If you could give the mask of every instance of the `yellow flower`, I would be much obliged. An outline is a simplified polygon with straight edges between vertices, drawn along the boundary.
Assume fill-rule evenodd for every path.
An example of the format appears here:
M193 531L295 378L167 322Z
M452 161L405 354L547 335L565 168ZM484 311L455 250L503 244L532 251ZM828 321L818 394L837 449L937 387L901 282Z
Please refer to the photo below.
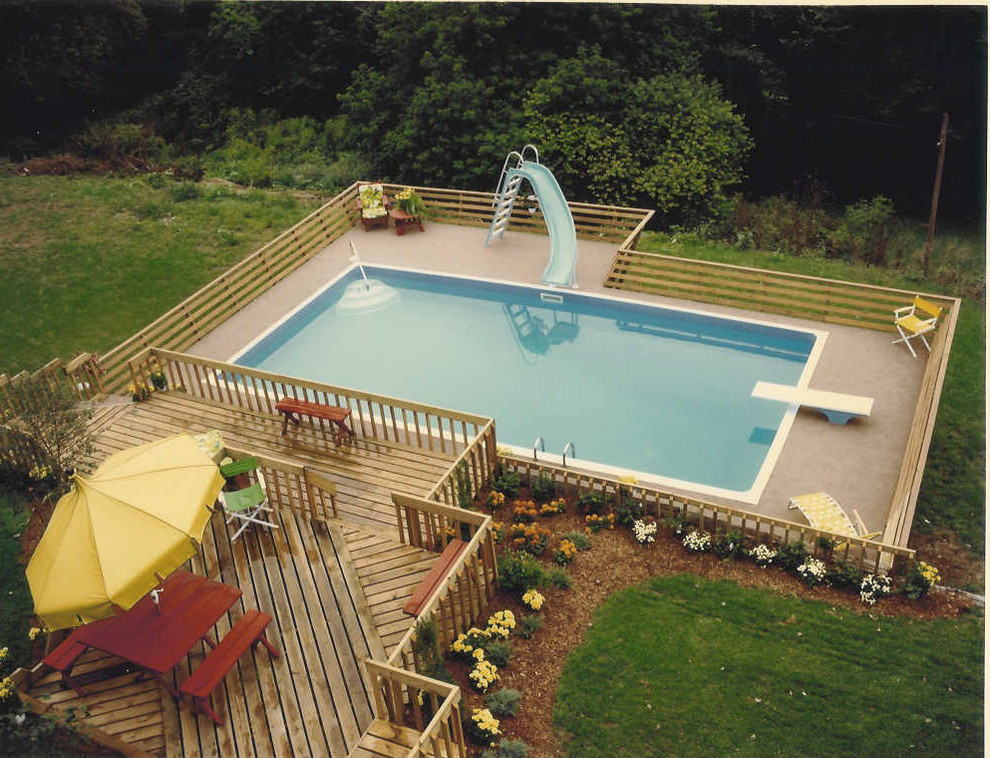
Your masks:
M42 633L41 629L37 627L32 627L29 631L28 635L30 640L33 641Z

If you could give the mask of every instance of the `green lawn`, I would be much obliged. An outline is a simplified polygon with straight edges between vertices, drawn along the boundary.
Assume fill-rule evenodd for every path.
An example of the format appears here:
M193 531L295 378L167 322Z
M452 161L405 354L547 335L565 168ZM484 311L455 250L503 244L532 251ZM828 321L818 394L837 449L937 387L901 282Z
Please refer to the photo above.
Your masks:
M917 621L840 611L822 603L682 575L651 580L613 595L597 612L584 644L571 654L564 671L555 702L555 727L573 736L566 753L574 758L672 756L785 756L978 756L983 754L983 617L957 620Z
M985 309L983 303L964 298L953 343L948 372L943 391L913 527L918 532L951 531L975 554L982 555L984 550L985 512ZM665 235L646 233L637 249L684 257L905 289L957 294L937 284L893 270L877 268L835 259L801 257L715 245L689 237L673 242ZM952 263L971 273L977 265L982 269L985 252L981 240L973 236L965 246L956 236L955 243L944 248ZM942 247L933 247L933 269L948 264L937 256Z
M253 190L244 192L207 184L178 183L162 177L42 177L0 176L0 301L4 307L0 332L0 373L35 369L57 356L67 359L83 351L105 351L150 322L204 284L315 209L316 199L303 200L287 192Z

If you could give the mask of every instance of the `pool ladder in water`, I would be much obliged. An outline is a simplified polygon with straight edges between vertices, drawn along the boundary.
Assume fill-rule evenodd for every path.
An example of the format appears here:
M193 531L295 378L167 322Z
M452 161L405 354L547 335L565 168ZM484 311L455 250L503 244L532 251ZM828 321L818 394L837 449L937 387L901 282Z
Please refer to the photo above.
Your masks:
M534 442L533 447L533 459L538 461L537 448L542 452L545 452L545 442L543 436L538 436ZM568 442L563 449L562 458L562 464L565 468L568 451L570 451L572 458L574 457L576 451L573 442Z

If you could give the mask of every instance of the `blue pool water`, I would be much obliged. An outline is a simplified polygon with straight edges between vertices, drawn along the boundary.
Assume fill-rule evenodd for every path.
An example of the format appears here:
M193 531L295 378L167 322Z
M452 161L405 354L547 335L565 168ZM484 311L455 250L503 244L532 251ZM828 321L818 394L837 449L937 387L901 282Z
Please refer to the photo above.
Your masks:
M708 487L743 492L752 488L788 406L749 397L756 380L797 385L817 337L813 333L560 291L549 293L561 303L543 301L539 289L366 266L368 275L398 290L398 297L371 312L346 312L336 306L345 288L361 276L352 270L234 359L237 364L494 417L499 442L531 448L537 436L544 436L547 451L559 452L573 441L578 458Z

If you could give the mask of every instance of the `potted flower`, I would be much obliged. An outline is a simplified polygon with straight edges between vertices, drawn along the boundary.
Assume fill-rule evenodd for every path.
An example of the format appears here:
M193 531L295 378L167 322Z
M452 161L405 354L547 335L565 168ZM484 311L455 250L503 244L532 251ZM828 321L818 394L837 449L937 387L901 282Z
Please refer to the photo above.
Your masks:
M423 216L425 212L425 203L416 191L410 187L406 187L394 196L394 204L403 211L412 216Z

